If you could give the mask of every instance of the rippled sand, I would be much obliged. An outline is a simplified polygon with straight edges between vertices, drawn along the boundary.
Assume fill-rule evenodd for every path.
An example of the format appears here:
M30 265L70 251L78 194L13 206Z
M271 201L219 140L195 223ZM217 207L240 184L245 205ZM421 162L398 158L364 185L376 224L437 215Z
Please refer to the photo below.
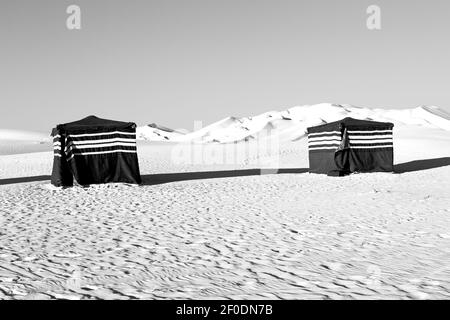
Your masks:
M68 298L79 299L102 298L126 299L133 298L291 298L450 298L450 166L399 175L385 174L355 175L339 179L309 174L270 175L189 181L141 187L115 184L62 190L53 188L46 182L0 186L1 229L0 234L0 297L25 299L42 298Z

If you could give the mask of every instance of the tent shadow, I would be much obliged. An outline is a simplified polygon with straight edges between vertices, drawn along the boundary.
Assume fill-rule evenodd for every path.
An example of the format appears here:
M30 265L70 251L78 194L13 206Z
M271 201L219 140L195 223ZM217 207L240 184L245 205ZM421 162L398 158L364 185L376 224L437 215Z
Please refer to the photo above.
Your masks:
M180 173L169 173L159 174L141 175L142 185L155 185L173 182L206 179L226 178L233 177L251 176L271 174L282 174L305 173L310 170L306 168L283 168L279 169L255 169L237 170L215 171L186 172Z
M170 173L143 175L141 176L142 180L142 185L155 185L173 182L192 180L222 178L248 176L252 176L270 174L285 174L306 173L310 170L307 168L283 168L279 169L256 169L236 170L214 171L187 172L177 173ZM450 157L445 157L441 158L429 159L421 160L417 160L395 165L394 166L394 173L398 174L410 172L426 170L450 165ZM45 181L49 181L51 177L47 175L42 175L40 176L24 177L16 178L0 179L0 185Z
M304 173L308 172L308 168L283 168L279 169L256 169L238 170L216 171L185 172L179 173L170 173L141 175L142 185L155 185L173 182L181 181L205 179L226 178L230 177L251 176L271 174L285 174ZM36 176L4 179L0 179L0 185L4 185L20 183L48 181L52 178L46 175L41 176Z
M424 170L436 168L450 165L450 157L444 157L442 158L429 159L421 160L417 160L404 163L400 164L394 165L394 173L404 173Z
M52 178L50 176L46 175L42 175L40 176L22 177L18 178L0 179L0 185L14 184L19 183L35 182L44 181L48 181Z

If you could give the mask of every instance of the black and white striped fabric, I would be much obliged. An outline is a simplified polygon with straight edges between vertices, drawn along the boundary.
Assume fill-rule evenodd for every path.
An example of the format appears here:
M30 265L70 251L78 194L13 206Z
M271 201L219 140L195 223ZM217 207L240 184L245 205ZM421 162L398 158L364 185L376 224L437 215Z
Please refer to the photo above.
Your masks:
M54 157L61 157L65 155L67 161L71 160L76 156L98 155L116 153L137 153L136 142L136 133L115 131L113 132L109 132L90 134L70 134L63 138L59 134L53 137Z
M355 149L368 149L389 148L393 148L393 132L391 128L387 130L347 130L349 140L350 148Z
M391 128L387 130L346 130L349 148L354 149L366 149L389 148L393 148L393 132ZM345 137L344 134L339 131L328 131L324 132L312 133L308 134L308 146L310 151L337 150L341 145Z
M317 150L337 150L341 143L342 139L342 133L339 131L324 131L326 132L308 133L308 146L310 151Z
M61 136L62 135L58 134L53 137L53 144L54 152L54 156L60 158L62 157L63 147Z
M74 157L79 156L98 155L116 153L137 153L136 142L136 134L132 132L116 131L111 132L107 132L84 134L68 134L66 140L64 151L67 157L67 161L71 161Z

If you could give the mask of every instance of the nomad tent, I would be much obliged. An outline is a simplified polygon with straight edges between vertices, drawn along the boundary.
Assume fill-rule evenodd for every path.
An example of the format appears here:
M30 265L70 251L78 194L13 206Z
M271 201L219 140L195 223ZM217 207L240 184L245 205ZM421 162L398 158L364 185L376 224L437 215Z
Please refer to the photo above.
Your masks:
M309 170L312 173L321 173L333 176L340 176L354 172L393 172L393 124L380 122L361 120L350 118L345 118L341 120L314 127L308 128Z
M131 122L122 122L103 119L94 116L90 116L81 120L59 125L52 131L54 150L54 159L51 183L56 186L73 186L73 176L80 185L84 185L115 182L120 182L141 184L136 145L136 124Z

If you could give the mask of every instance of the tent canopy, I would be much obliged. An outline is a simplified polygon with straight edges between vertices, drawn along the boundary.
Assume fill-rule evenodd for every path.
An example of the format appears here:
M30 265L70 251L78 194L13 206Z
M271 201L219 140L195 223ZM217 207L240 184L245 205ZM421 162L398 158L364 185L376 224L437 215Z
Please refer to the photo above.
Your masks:
M54 147L54 162L51 182L57 186L73 186L73 177L80 185L114 182L141 183L137 154L136 141L136 124L132 122L125 122L103 119L94 116L90 116L80 120L56 126L52 131Z
M339 176L353 172L362 172L393 171L393 139L392 132L394 125L388 122L378 122L366 120L361 120L347 117L341 120L313 127L307 128L308 136L308 141L310 172L315 173L322 173Z
M119 130L124 129L132 129L136 127L135 123L131 122L126 122L104 119L91 115L80 120L63 124L59 124L52 131L52 136L56 136L56 132L68 132L75 133L95 131L106 131L109 129Z

